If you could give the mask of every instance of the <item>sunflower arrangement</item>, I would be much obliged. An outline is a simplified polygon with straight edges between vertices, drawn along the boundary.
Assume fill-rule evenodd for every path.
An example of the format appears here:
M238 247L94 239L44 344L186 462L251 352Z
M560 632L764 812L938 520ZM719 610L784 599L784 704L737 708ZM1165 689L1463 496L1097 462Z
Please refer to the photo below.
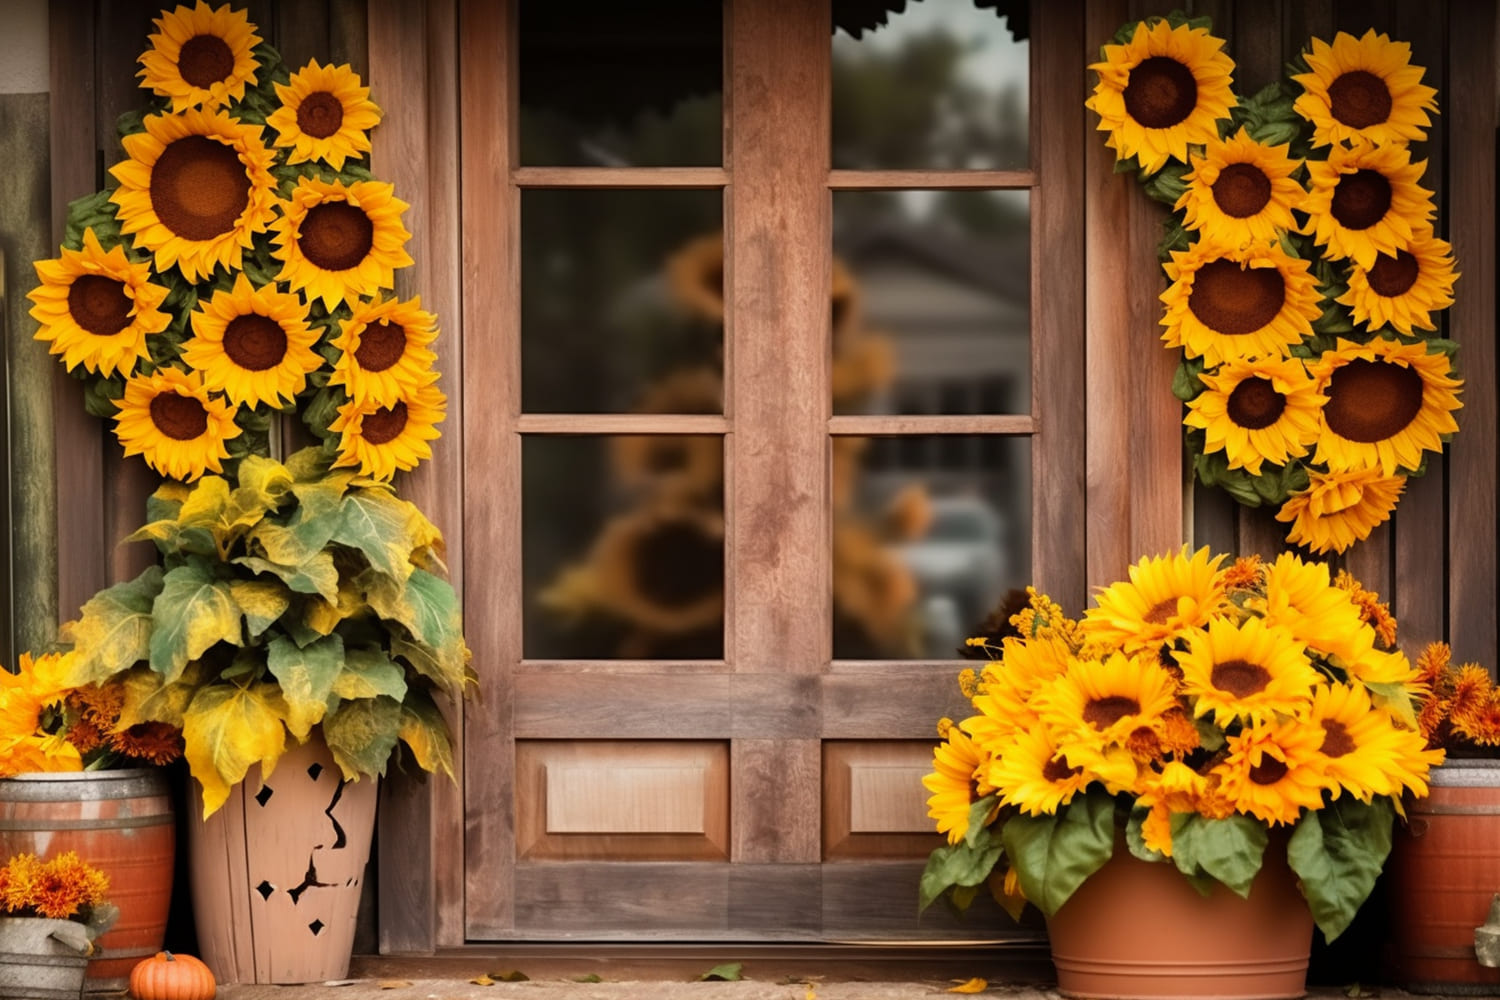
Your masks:
M1410 46L1372 30L1359 37L1340 32L1330 44L1314 38L1284 78L1249 98L1234 93L1234 65L1206 19L1174 13L1124 25L1092 67L1099 79L1087 106L1097 113L1120 172L1135 172L1148 194L1171 208L1158 254L1170 286L1163 294L1162 343L1182 354L1172 391L1186 404L1185 436L1199 482L1224 489L1246 506L1274 505L1291 541L1315 553L1343 552L1392 516L1408 477L1420 475L1456 432L1461 382L1454 370L1455 343L1440 336L1443 310L1451 306L1457 273L1450 245L1436 235L1432 192L1420 186L1426 164L1412 153L1437 112L1436 93L1411 62Z
M61 255L35 264L39 285L29 293L40 339L84 385L88 411L111 421L126 455L140 455L158 474L187 482L225 469L249 454L267 455L276 418L296 412L338 465L384 480L429 458L446 406L430 346L438 330L436 316L394 293L394 272L413 263L405 247L411 235L401 221L407 205L369 171L370 132L382 115L352 68L311 63L291 72L243 11L197 2L162 11L138 64L147 107L121 117L119 128L125 159L110 168L111 186L71 204Z
M1428 772L1445 754L1429 746L1415 712L1422 676L1395 644L1395 622L1382 602L1346 574L1331 580L1327 567L1287 551L1268 564L1253 556L1234 560L1184 548L1180 553L1140 559L1124 580L1105 587L1079 621L1034 589L997 638L970 639L990 661L959 676L975 714L959 722L941 720L933 773L925 777L930 815L949 842L932 853L920 886L923 907L946 895L962 908L985 886L1017 916L1028 900L1050 915L1117 850L1174 867L1205 894L1216 881L1246 896L1275 831L1319 926L1330 940L1346 929L1382 869L1402 795L1425 796Z

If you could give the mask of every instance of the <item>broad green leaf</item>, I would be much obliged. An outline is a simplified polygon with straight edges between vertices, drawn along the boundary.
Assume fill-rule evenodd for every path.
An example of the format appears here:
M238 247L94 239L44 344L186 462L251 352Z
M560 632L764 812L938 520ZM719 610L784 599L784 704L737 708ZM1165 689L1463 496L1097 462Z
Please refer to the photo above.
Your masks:
M229 582L231 595L240 607L250 638L258 637L286 611L291 600L285 585L272 580L236 580Z
M221 525L224 511L229 499L230 490L227 480L220 476L208 475L200 479L180 509L178 519L183 527L202 527L214 529Z
M1248 896L1250 887L1261 867L1268 838L1266 826L1252 817L1239 813L1223 819L1210 819L1194 813L1173 815L1172 859L1180 871L1189 876L1208 875L1222 883L1243 898Z
M268 776L286 747L286 730L281 720L286 715L286 708L276 684L267 682L244 688L234 685L212 685L199 689L184 715L183 734L186 759L192 774L202 786L205 819L223 805L232 786L243 780L250 766L259 763L263 774Z
M236 477L238 484L234 504L244 511L252 508L248 501L254 497L254 505L265 511L275 509L290 490L293 482L291 473L280 463L260 455L252 455L241 461Z
M1166 861L1168 856L1147 846L1143 834L1143 824L1150 813L1149 807L1136 806L1131 812L1125 828L1125 837L1127 846L1133 856L1147 862L1158 863Z
M411 751L419 766L430 773L442 772L452 779L452 747L447 724L440 710L425 691L412 691L401 705L399 737Z
M188 661L196 659L217 642L223 641L239 645L241 638L241 612L231 593L227 582L214 579L206 565L195 560L168 572L164 577L162 590L153 604L154 627L149 643L151 667L169 682L177 678Z
M341 637L333 635L302 647L286 637L276 637L267 648L267 667L279 683L287 708L286 727L299 742L305 742L312 727L323 720L335 679L343 668L344 647Z
M318 478L328 472L334 456L316 445L298 450L286 458L285 467L295 482L307 482Z
M1376 706L1384 708L1409 728L1415 730L1420 729L1407 685L1395 682L1372 682L1364 681L1363 684L1372 696L1372 700Z
M331 691L341 699L372 698L382 694L400 701L408 695L404 669L392 660L384 651L377 648L346 648L341 670L335 678Z
M448 692L456 694L461 691L463 680L462 673L455 675L448 670L444 663L433 650L421 644L393 634L390 639L390 652L393 657L398 657L404 660L421 675L428 678Z
M1077 796L1061 814L1038 816L1017 815L1006 822L1002 834L1005 852L1017 871L1024 894L1048 916L1055 914L1082 882L1101 867L1112 855L1115 835L1115 802L1101 787L1093 786L1083 795Z
M735 962L717 965L698 977L700 981L741 981L743 964Z
M163 586L163 570L158 566L150 566L132 581L115 585L99 592L82 606L80 618L71 625L75 656L69 683L75 686L102 681L138 662L149 658L153 627L152 605Z
M972 845L966 841L938 847L931 852L919 883L919 909L924 910L953 887L976 886L985 882L1003 854L1002 844L987 834L979 843Z
M1337 938L1347 927L1372 890L1391 849L1394 812L1390 799L1381 795L1366 804L1346 794L1321 808L1306 812L1293 831L1287 847L1289 865L1297 875L1315 920L1329 942Z
M327 555L327 548L336 524L336 511L328 512L321 516L306 515L306 508L299 508L285 525L269 519L262 521L248 535L249 542L258 547L269 561L288 567L298 566L320 555Z
M123 696L122 705L117 725L121 730L143 722L158 722L182 728L186 710L194 694L202 683L206 669L199 660L188 664L177 681L169 683L159 674L144 665L133 668L120 677Z
M378 490L361 490L344 496L338 521L332 536L333 540L362 552L374 570L399 580L406 580L413 568L410 558L414 546L412 513L413 507L389 494Z
M401 706L395 699L383 697L345 701L325 717L322 726L324 737L346 780L356 780L361 776L376 776L384 773L390 755L396 744L401 724Z
M331 553L319 552L310 557L299 565L286 565L256 556L239 557L232 561L257 573L269 573L278 577L294 592L308 594L318 594L331 602L337 601L339 578Z

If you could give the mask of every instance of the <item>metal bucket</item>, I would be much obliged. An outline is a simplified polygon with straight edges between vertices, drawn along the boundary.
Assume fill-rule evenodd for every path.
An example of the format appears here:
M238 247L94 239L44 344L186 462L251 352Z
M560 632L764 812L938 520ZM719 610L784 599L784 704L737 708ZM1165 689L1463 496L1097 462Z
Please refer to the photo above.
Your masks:
M77 945L68 943L79 936L82 926L63 919L0 917L0 998L8 1000L78 1000L82 996L87 958ZM87 948L86 937L81 943L83 949Z

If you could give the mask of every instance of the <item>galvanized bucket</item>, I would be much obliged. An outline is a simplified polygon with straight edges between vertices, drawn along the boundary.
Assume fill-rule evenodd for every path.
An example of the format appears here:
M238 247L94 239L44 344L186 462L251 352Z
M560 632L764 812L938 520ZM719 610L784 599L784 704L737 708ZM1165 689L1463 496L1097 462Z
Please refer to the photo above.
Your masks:
M83 992L89 945L83 925L71 921L41 918L0 917L0 998L7 1000L79 1000Z

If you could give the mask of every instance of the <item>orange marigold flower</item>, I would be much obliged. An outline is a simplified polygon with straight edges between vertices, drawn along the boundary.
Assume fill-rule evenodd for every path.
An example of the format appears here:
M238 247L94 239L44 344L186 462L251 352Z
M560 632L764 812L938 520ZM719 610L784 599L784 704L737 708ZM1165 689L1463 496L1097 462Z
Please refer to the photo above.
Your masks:
M184 751L181 730L169 724L157 722L146 722L134 725L123 731L111 735L111 744L114 749L126 756L155 765L164 765L179 759Z
M1419 656L1416 663L1417 675L1416 682L1431 686L1437 691L1437 684L1444 675L1451 661L1451 648L1445 642L1432 642L1427 645Z
M1487 671L1475 664L1467 663L1459 667L1453 681L1449 712L1451 718L1456 721L1482 709L1491 700L1492 684Z
M1390 613L1388 604L1380 601L1378 595L1363 588L1361 584L1345 570L1339 570L1334 585L1348 592L1352 601L1360 610L1361 618L1372 625L1382 646L1387 649L1394 648L1396 643L1397 621Z
M0 893L0 902L7 912L15 913L28 909L31 905L33 886L40 863L33 854L21 854L12 857L5 867L5 876Z
M1454 714L1451 719L1454 732L1461 737L1481 746L1500 746L1500 699L1492 695L1486 702L1461 716Z
M1180 708L1170 710L1163 715L1161 730L1162 747L1164 752L1181 757L1198 748L1201 743L1201 738L1196 724L1186 711Z
M1227 589L1247 589L1255 586L1261 581L1262 573L1262 561L1258 555L1241 556L1225 571L1223 579Z

